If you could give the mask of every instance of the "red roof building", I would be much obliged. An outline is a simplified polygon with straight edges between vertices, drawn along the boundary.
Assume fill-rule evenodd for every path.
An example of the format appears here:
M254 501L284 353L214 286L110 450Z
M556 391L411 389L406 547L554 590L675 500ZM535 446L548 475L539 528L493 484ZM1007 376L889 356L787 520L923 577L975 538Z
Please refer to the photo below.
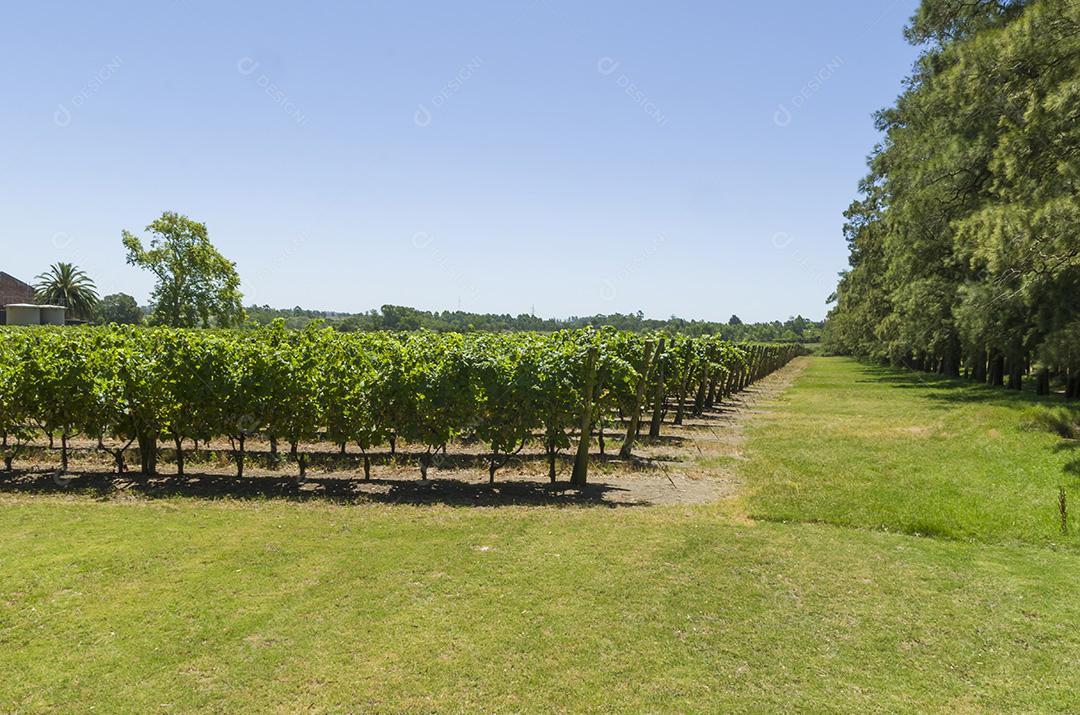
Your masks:
M34 303L35 292L32 286L0 270L0 325L6 324L6 315L3 307L10 304L17 304Z

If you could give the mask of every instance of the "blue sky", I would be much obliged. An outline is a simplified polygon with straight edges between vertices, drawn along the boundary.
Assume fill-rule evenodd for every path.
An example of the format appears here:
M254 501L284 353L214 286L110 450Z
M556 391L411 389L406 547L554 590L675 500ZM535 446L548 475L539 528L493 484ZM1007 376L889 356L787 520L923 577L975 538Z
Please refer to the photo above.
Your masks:
M818 319L847 256L840 228L876 136L871 114L894 100L917 52L900 36L917 0L778 0L768 3L523 0L519 2L154 2L150 3L10 3L0 30L0 74L6 99L0 122L0 269L29 280L58 260L74 261L89 272L103 293L126 291L145 302L153 280L124 262L120 230L138 231L166 209L206 222L214 245L238 265L248 303L358 311L389 303L419 307L561 316L640 311L654 317L781 319L797 313Z

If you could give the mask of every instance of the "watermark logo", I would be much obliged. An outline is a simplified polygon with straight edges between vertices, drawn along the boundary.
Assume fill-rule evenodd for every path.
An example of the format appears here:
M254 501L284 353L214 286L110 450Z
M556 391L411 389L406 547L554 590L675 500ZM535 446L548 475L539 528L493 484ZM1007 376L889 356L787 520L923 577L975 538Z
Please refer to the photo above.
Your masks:
M432 261L445 277L455 285L463 289L468 296L474 298L480 293L474 282L468 278L466 274L456 262L436 245L435 238L430 232L420 231L413 234L411 238L411 243L414 249L422 251L428 254Z
M845 63L844 57L836 56L817 71L788 102L779 104L773 115L773 122L777 127L784 128L791 125L797 112L805 106L813 96L817 94Z
M283 250L278 253L270 264L249 274L251 281L250 285L245 279L244 296L246 301L256 305L258 293L257 285L265 279L273 277L277 273L279 268L289 262L307 242L306 237L295 237Z
M65 103L58 104L53 116L53 121L56 126L63 128L70 126L74 117L74 112L83 106L100 91L104 85L120 68L123 64L123 57L115 56L104 65L84 84L82 88Z
M596 68L599 75L605 77L614 77L614 84L636 105L640 107L645 114L651 118L660 126L666 126L668 122L668 117L641 87L626 74L618 71L622 63L611 56L604 56L597 59Z
M659 234L652 243L639 252L633 259L624 264L620 270L612 276L602 279L601 292L601 298L606 302L614 301L618 295L618 286L622 283L629 280L651 261L667 240L663 234Z
M297 104L284 89L275 82L264 72L258 71L262 63L251 57L241 57L236 64L237 71L241 76L253 77L254 84L276 105L280 107L284 112L300 126L305 126L308 121L307 115L301 111Z
M604 76L609 76L617 70L622 63L610 57L601 57L597 63L597 71Z
M452 98L460 92L465 85L484 64L483 57L475 56L458 70L454 76L449 80L432 96L428 102L419 104L414 114L414 123L417 127L424 128L430 126L433 120L435 111L443 107Z

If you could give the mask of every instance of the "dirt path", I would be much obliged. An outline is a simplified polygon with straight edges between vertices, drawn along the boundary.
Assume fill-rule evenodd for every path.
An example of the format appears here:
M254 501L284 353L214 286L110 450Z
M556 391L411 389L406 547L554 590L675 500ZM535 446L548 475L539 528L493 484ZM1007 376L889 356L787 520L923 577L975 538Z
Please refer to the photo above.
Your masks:
M738 489L737 466L739 461L746 459L743 449L746 439L746 427L757 415L773 408L776 399L794 383L806 368L809 358L801 357L723 404L716 410L697 419L688 419L682 427L672 427L669 433L678 438L662 445L650 445L642 448L640 456L650 458L673 483L662 484L654 482L650 488L642 489L650 496L650 503L667 504L705 503L733 496Z

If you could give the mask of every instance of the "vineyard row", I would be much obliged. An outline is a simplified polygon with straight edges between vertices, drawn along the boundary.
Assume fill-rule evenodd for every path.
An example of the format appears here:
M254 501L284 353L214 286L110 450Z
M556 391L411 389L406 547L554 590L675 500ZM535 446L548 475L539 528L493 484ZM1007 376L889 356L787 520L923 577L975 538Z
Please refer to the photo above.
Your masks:
M422 448L419 470L426 480L433 454L454 439L476 440L488 449L490 478L531 440L542 440L552 481L556 479L556 458L564 450L576 449L571 483L586 483L591 438L597 423L617 423L627 428L619 455L628 459L642 431L658 438L668 412L679 425L687 414L696 415L787 363L802 349L792 345L734 344L716 338L636 334L607 328L538 333L486 333L464 334L394 333L342 334L325 328L290 331L277 324L253 332L203 331L158 328L0 329L0 433L6 470L37 433L60 442L62 472L68 470L70 440L79 435L97 440L98 448L112 453L118 472L125 471L125 452L137 445L142 474L156 475L160 443L174 445L178 474L184 475L184 445L223 437L231 442L238 476L243 476L247 441L257 436L268 441L274 459L285 444L304 469L298 445L320 440L357 445L364 455L364 476L370 478L369 450L385 444L394 452L399 438Z

